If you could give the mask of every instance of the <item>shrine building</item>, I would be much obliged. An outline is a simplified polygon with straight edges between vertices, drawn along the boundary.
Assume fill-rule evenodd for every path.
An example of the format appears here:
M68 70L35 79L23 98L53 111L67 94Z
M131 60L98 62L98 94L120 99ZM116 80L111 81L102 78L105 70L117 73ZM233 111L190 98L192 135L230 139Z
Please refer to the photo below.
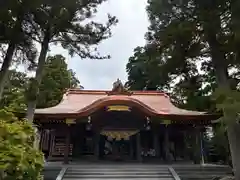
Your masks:
M181 109L173 105L167 94L157 91L129 91L125 89L120 81L118 80L111 91L84 90L78 89L69 89L64 95L61 102L54 107L42 109L36 109L34 123L38 125L40 136L40 148L44 153L47 160L52 161L59 160L68 163L69 161L94 160L117 161L137 161L141 162L156 161L170 162L181 161L194 161L197 163L204 159L204 145L202 138L206 126L212 124L214 120L218 119L219 115Z

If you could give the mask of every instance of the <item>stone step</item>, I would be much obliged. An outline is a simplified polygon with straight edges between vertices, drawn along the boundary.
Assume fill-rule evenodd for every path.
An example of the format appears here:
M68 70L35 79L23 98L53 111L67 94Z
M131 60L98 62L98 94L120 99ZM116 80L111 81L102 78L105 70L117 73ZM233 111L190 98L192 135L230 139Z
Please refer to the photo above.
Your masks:
M230 174L230 172L226 172L222 171L216 172L218 171L214 172L200 171L189 171L186 170L182 171L178 171L178 174L198 174L202 175L209 174L224 174L222 175L226 174Z
M100 172L110 172L108 173L115 172L140 172L138 173L143 172L149 172L149 173L153 172L157 172L161 173L168 172L168 169L163 169L165 170L161 169L160 170L156 169L146 169L148 170L144 169L69 169L68 172L92 172L90 173L95 172L95 173Z
M218 167L220 168L216 167L174 167L174 169L181 170L186 170L184 169L192 170L196 170L200 171L198 170L207 171L224 171L222 170L226 171L230 171L232 169L229 167L224 167L226 168Z
M223 177L228 175L231 174L231 168L227 167L175 167L174 169L178 174L181 179L182 180L210 180L216 177Z
M94 171L90 172L89 170L89 172L77 171L74 172L70 171L72 172L67 171L66 174L79 174L83 175L91 173L91 174L98 175L103 175L107 174L112 175L122 174L129 175L133 174L138 175L155 174L159 174L163 175L168 174L170 173L168 171L162 172L148 172L144 171L138 172L134 171L130 172L119 171L105 172L98 172Z
M76 175L66 174L63 179L65 180L65 178L73 178L71 179L83 178L87 179L89 178L93 179L91 178L107 179L112 178L116 179L123 178L132 178L136 179L139 178L147 178L145 179L152 178L172 178L172 175L160 175L156 174L142 175L133 175L135 174L129 175L120 174L116 175L107 175L109 174L101 175L95 175L91 174L85 175Z
M104 179L111 180L115 179L119 180L134 179L141 180L145 179L156 180L174 180L174 179L168 168L163 166L148 166L140 165L142 166L137 165L137 166L132 165L124 166L96 166L92 167L88 165L86 166L79 166L69 167L65 173L63 177L63 180L69 180L88 179L92 179L90 180L97 179L95 180Z
M160 167L165 168L166 166L167 165L153 164L142 164L138 163L140 164L135 163L131 164L131 163L126 164L122 163L122 164L120 163L116 164L118 163L112 164L86 164L82 163L84 164L71 164L71 167L149 167L147 168L154 167ZM181 167L180 165L179 167Z
M196 178L197 179L204 179L211 178L211 179L215 177L224 177L229 175L227 174L203 174L205 175L197 174L178 174L180 178L184 180L185 179L192 179Z
M88 167L85 166L81 167L74 166L70 168L77 169L110 169L108 168L113 169L166 169L166 165L165 167L155 167L153 166L154 167L149 166L151 167L139 166L141 167L135 166L130 167L132 166L104 166Z
M210 175L201 175L203 176L199 175L180 175L181 180L206 180L211 179L211 180L216 177L223 177L225 176Z
M231 172L231 169L199 169L201 168L197 169L192 169L188 168L190 169L186 168L182 169L177 168L173 168L176 170L181 171L189 170L187 171L192 171L207 172L221 172L219 171Z
M102 166L90 167L86 166L80 167L74 166L70 168L73 169L104 169L102 170L107 169L125 169L123 170L127 169L140 170L138 169L142 170L147 169L152 170L150 169L162 170L160 169L164 170L167 169L165 165L165 167L154 167L156 166L151 167L151 166L149 167L145 166L147 167L143 166L138 167L136 166L108 166L110 167L104 166L106 167Z
M156 178L137 178L137 180L149 180L147 179L152 180L174 180L174 178L170 177L172 178L160 178L162 179ZM106 180L117 180L115 179L120 180L132 180L136 178L109 178ZM81 180L86 178L74 178L76 179L69 178L65 178L62 180ZM98 180L102 178L100 178L92 178L89 180Z

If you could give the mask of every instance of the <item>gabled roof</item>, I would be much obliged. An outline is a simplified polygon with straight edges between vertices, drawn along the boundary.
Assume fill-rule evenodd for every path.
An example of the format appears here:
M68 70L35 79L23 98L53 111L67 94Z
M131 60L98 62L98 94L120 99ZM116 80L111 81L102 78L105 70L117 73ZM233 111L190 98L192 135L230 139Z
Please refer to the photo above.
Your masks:
M169 96L164 93L156 91L131 91L131 92L124 90L118 91L105 91L87 90L73 89L69 89L66 94L65 93L62 100L57 106L43 109L36 109L35 115L72 115L82 116L89 115L99 109L111 105L126 105L135 107L139 108L143 111L149 115L158 116L169 116L167 115L176 116L189 116L193 117L200 116L209 116L204 112L191 111L178 108L171 103Z

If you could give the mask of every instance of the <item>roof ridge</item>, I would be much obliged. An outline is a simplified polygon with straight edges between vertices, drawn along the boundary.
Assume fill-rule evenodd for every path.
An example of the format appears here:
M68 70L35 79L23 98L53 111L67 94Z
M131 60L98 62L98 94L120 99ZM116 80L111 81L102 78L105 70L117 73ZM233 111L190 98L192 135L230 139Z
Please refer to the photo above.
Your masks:
M69 94L106 94L107 92L111 92L111 90L84 90L76 88L71 88L73 89L68 89L66 94L68 95ZM161 91L153 90L144 90L142 91L138 90L134 90L129 92L133 92L132 96L133 95L162 95L169 98L169 95L168 97L167 93Z

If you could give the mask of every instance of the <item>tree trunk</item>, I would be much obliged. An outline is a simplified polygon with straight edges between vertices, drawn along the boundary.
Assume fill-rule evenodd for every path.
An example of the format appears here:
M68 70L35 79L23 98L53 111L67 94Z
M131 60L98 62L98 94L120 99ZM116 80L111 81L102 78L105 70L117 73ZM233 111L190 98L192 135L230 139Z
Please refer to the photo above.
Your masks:
M2 95L4 90L4 86L5 87L8 76L9 68L11 64L16 44L15 44L12 40L9 44L7 51L7 52L3 61L3 62L0 72L0 100L2 99Z
M235 121L231 122L227 122L227 132L229 144L231 155L232 162L233 168L234 173L236 180L240 180L240 154L239 156L240 148L240 140L239 142L240 136L240 126L237 121L236 119ZM218 87L224 89L230 89L230 85L227 76L225 76L226 72L226 70L224 70L223 66L218 66L220 67L216 68L216 74L218 83ZM219 59L217 59L217 61L222 61Z
M0 100L1 102L3 92L5 87L8 76L9 70L10 65L11 67L12 57L13 57L16 46L17 45L19 41L19 37L22 31L22 26L21 28L23 16L22 14L18 14L18 17L15 23L16 23L14 27L14 32L10 38L11 38L9 43L8 46L7 52L3 61L3 62L0 73Z
M229 90L231 89L227 70L227 66L225 58L220 48L220 44L217 42L216 37L216 33L213 33L208 36L209 43L211 50L212 60L214 67L218 86L220 89ZM237 121L236 119L235 121L231 122L226 122L227 124L227 131L230 150L234 174L236 180L240 180L240 154L239 156L240 148L240 140L239 142L240 136L240 126Z
M240 154L239 156L240 148L240 140L239 142L240 134L240 124L234 123L232 123L227 126L227 131L229 142L230 149L232 162L233 170L235 177L236 180L240 180Z
M35 77L36 83L34 86L38 86L34 88L34 92L29 92L31 93L35 96L33 97L37 97L40 83L41 83L43 71L44 69L45 62L48 49L49 43L50 40L48 35L45 35L44 39L41 45L41 50L40 55L38 60L38 64ZM35 109L36 107L37 98L33 98L35 99L28 99L28 105L27 110L26 119L28 119L28 121L33 122Z

